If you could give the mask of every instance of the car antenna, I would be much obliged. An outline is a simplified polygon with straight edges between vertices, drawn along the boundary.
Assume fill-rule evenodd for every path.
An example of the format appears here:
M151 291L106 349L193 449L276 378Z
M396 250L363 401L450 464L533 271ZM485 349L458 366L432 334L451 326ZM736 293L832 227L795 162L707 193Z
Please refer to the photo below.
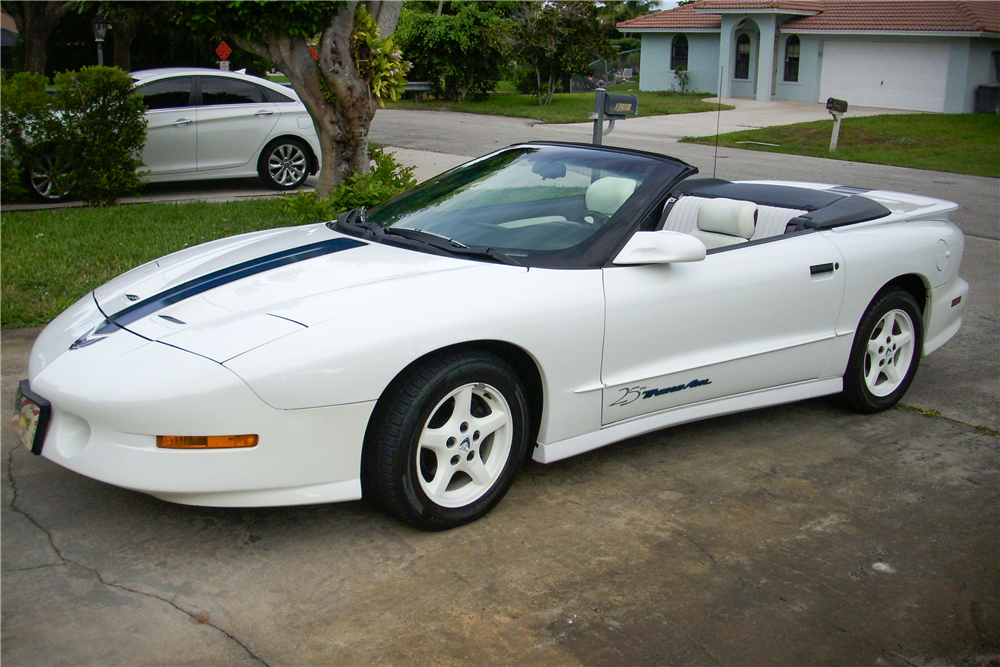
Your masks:
M718 152L719 135L721 119L721 99L723 75L725 67L723 64L720 68L720 72L717 102L718 100L717 119L717 126L715 146L715 153L713 161L713 178L717 177L716 176Z

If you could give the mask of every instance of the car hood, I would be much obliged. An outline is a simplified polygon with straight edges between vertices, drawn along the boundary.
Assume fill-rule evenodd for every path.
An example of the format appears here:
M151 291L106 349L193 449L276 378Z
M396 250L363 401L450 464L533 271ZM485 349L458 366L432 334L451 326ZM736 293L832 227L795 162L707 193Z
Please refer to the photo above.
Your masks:
M474 280L477 274L491 275L497 271L522 271L526 269L446 257L367 242L332 231L324 223L249 234L200 245L140 266L95 290L94 297L103 314L118 326L149 340L159 341L222 362L265 344L336 317L336 310L309 307L305 304L330 301L311 298L376 282L399 281L411 276L440 273L445 280Z

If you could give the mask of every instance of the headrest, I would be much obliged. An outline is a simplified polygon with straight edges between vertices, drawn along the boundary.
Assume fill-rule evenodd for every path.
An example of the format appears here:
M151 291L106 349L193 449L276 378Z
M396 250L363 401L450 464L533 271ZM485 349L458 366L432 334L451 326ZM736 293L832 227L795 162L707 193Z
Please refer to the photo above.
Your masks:
M723 198L716 198L705 201L698 210L697 225L699 230L745 238L749 240L753 236L757 220L758 208L755 203Z
M630 179L617 177L604 177L594 182L588 187L585 198L587 209L610 216L614 214L635 190L636 182Z

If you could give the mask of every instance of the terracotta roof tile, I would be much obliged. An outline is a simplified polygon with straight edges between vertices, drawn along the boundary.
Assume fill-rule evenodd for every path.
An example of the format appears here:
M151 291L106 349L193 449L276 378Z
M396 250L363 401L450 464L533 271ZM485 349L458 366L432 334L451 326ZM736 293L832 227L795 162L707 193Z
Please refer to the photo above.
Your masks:
M721 24L721 15L708 13L712 10L723 11L744 10L748 12L773 10L806 11L818 11L816 15L793 18L782 25L782 30L839 31L990 32L1000 33L1000 3L993 0L702 0L694 3L666 11L643 16L617 25L623 31L648 29L671 30L698 29L718 29Z
M617 24L618 29L625 31L632 29L664 28L679 29L720 29L721 19L719 15L701 14L694 12L697 7L704 5L707 0L701 2L697 2L661 12L645 15Z

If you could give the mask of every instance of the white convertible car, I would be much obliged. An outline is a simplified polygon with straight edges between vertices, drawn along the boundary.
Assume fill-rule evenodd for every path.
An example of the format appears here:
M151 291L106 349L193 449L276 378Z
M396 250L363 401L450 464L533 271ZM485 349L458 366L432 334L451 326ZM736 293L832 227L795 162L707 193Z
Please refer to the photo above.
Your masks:
M526 456L545 464L676 423L836 393L852 408L870 413L894 406L910 385L921 357L943 345L959 329L968 285L959 277L964 235L947 219L956 204L919 196L811 183L737 182L691 177L697 170L680 161L652 153L560 143L530 143L506 148L449 171L370 211L354 210L329 223L270 230L206 243L140 266L83 297L40 333L18 399L20 439L32 451L83 475L179 503L215 506L293 505L369 498L393 515L427 530L454 527L483 516L501 500Z

